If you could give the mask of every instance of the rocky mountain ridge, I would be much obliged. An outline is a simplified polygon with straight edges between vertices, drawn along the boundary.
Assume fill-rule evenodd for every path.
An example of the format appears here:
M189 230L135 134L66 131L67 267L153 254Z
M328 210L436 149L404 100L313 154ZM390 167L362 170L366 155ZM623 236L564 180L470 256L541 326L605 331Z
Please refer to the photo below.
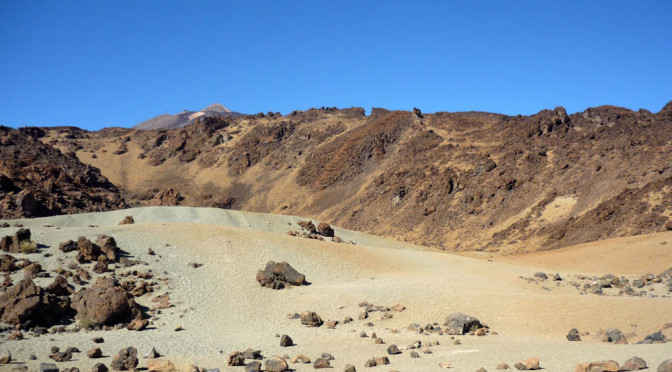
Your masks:
M78 161L96 168L116 186L125 190L125 202L130 205L165 204L208 206L311 217L349 228L449 250L480 250L513 253L557 248L601 239L672 230L672 170L669 156L672 144L672 101L656 114L603 105L570 115L561 107L528 116L510 116L477 112L424 114L417 109L412 112L373 109L368 117L362 108L339 109L325 108L297 111L285 116L273 113L239 117L204 117L183 128L166 130L105 129L94 133L75 128L43 128L44 136L38 137L45 147L59 148L62 153L75 152ZM29 129L12 132L31 136ZM106 205L99 208L122 207Z

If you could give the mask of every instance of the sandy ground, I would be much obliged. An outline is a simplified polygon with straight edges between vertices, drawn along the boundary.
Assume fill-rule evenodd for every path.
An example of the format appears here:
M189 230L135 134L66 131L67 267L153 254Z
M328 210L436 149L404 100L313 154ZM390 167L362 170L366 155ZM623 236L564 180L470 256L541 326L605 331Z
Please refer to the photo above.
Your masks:
M573 288L534 285L518 278L551 269L565 275L577 273L656 274L672 262L670 246L659 243L672 240L672 234L657 234L609 243L597 243L563 250L516 257L481 259L459 256L336 228L336 235L357 245L331 243L289 236L285 232L298 229L296 217L188 207L155 207L20 221L33 232L33 239L49 247L27 257L49 270L57 268L58 243L82 235L93 239L99 234L113 235L122 249L150 264L146 268L170 280L169 292L175 307L164 310L147 331L137 332L125 330L53 334L16 341L0 340L0 350L9 349L16 361L34 368L47 359L51 346L77 346L81 351L72 362L58 363L60 369L76 365L86 372L97 361L109 365L112 356L122 347L135 346L142 355L152 346L182 369L188 364L241 372L243 367L226 367L228 353L248 348L261 349L264 356L305 354L313 360L325 351L334 355L333 370L342 370L346 363L354 364L360 372L368 358L385 355L389 344L407 345L416 340L441 342L413 360L408 350L390 357L391 364L370 369L384 371L438 371L440 362L450 363L453 371L494 370L498 362L511 364L528 357L538 357L546 371L573 371L578 362L614 359L621 363L637 354L654 367L672 356L672 344L642 345L616 345L599 342L586 335L583 342L568 342L564 336L572 327L592 334L601 329L619 327L634 343L664 323L672 322L672 297L628 297L581 295ZM456 336L463 344L454 346L451 336L421 335L405 330L410 323L442 323L447 315L454 312L468 313L488 324L499 335L475 336ZM276 291L260 287L254 275L268 260L287 261L306 276L311 285ZM315 311L325 320L356 319L333 330L301 326L300 321L288 319L287 313ZM357 320L359 301L389 306L402 303L407 309L383 321L375 311L368 320ZM102 360L87 359L85 352L94 346L92 337L104 337ZM276 334L290 334L297 346L281 348ZM359 338L361 330L383 337L385 344L376 346L371 338ZM126 215L134 215L135 225L116 225ZM290 364L297 371L313 370L312 365ZM12 234L16 228L0 229L0 235ZM204 264L196 270L187 265L190 261ZM149 257L146 249L152 248L158 255ZM149 305L149 294L138 301ZM141 359L139 367L146 367L148 361ZM44 286L52 279L44 279L39 284ZM39 360L29 361L32 352ZM180 324L184 331L173 331Z

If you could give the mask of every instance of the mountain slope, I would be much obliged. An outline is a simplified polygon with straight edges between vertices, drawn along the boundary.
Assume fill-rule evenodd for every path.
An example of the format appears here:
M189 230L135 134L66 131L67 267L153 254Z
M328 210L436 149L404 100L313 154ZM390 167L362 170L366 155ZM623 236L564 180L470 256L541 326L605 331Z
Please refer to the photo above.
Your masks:
M112 183L129 191L128 202L135 206L156 203L156 199L172 194L172 203L298 215L329 221L338 226L449 250L480 250L512 253L550 249L609 238L672 230L672 169L669 156L672 149L672 102L656 114L604 105L569 115L560 107L528 116L509 116L479 112L426 114L374 109L368 117L361 108L342 109L322 108L282 116L275 114L235 118L207 117L181 129L144 131L113 129L91 133L72 128L58 133L52 130L41 140L65 151L74 150L81 161L98 168Z

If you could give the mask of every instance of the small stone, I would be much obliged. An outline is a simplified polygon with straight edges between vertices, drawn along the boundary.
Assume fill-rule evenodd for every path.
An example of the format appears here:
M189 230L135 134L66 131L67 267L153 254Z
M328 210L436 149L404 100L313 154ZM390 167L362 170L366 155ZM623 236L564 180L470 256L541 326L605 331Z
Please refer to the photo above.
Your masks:
M286 335L282 335L281 337L280 344L281 347L287 347L294 346L293 340L292 340L290 336Z
M388 345L387 351L389 355L394 355L399 354L402 352L398 349L397 345L393 344L389 346Z
M499 370L506 370L510 369L510 366L508 364L504 363L501 363L497 365L496 369Z
M103 354L100 348L96 347L96 348L91 349L87 352L87 356L90 358L101 358Z
M350 364L346 364L344 370L344 372L356 372L356 367Z
M369 368L370 367L375 367L377 364L375 360L374 359L370 359L365 362L365 367Z
M93 342L96 343L104 343L104 339L101 337L95 337L94 339L93 337Z
M484 367L482 367L480 368L475 372L487 372L487 371Z
M364 338L368 337L367 333L365 331L361 331L359 335L359 337Z
M182 326L178 326L173 330L177 332L184 330L183 329L183 327Z
M374 359L377 365L386 365L390 363L389 360L389 358L385 356L381 356L383 357L375 357Z
M668 359L659 364L659 365L657 369L657 372L672 372L672 359Z
M411 358L420 358L419 352L418 354L416 351L412 351L410 354Z
M146 353L145 353L143 357L146 359L154 359L159 357L160 355L154 347L153 347Z
M446 369L451 368L451 365L449 363L441 362L443 363L439 363L439 365L442 369Z
M580 335L578 330L576 328L572 328L566 336L566 338L570 341L581 341Z
M329 360L325 358L317 358L313 364L313 368L317 369L326 368L331 368Z

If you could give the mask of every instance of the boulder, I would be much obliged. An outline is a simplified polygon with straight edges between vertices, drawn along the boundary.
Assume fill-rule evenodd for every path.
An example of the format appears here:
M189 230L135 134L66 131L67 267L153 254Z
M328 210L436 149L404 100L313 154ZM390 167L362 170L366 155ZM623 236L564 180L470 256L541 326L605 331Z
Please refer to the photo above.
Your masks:
M322 325L323 324L323 320L322 319L317 313L309 311L305 311L307 312L303 312L300 316L301 323L307 326L312 327L318 327Z
M317 233L320 235L327 237L334 237L334 230L329 224L322 222L317 227Z
M393 345L388 346L387 351L389 355L393 355L400 354L401 352L395 344L391 344Z
M261 350L256 350L249 348L241 352L246 359L258 360L262 360L263 358L261 352Z
M113 279L100 277L97 281L95 285L77 292L71 297L71 306L77 313L76 318L83 325L114 325L120 323L127 323L135 319L139 319L141 315L140 309L131 296Z
M258 361L252 361L245 366L245 372L261 372L262 370L262 364Z
M6 350L1 353L0 354L0 365L5 365L10 363L12 359L11 354L12 353L8 350Z
M112 369L118 371L125 371L133 369L138 366L137 350L133 347L129 347L120 350L115 356L112 361L111 364Z
M68 240L68 241L60 243L59 246L59 250L60 250L65 253L77 250L78 248L78 243L73 241L74 240Z
M639 357L635 356L624 362L624 364L620 367L620 371L636 371L646 369L648 368L646 361Z
M282 289L286 285L292 285L297 286L302 285L306 285L307 283L304 275L295 270L291 265L285 262L276 263L272 261L268 261L264 270L259 270L256 277L258 282L265 287L276 289Z
M282 336L280 340L280 346L283 347L289 347L294 346L293 340L292 340L290 336L286 335L282 335Z
M283 372L288 370L288 365L285 359L277 356L264 360L264 364L266 371L271 372Z
M459 313L453 313L448 316L444 324L447 328L446 330L448 334L455 335L460 335L467 334L472 331L475 331L483 326L478 319L465 314Z
M153 347L146 353L145 353L143 357L146 359L154 359L159 357L160 355L157 350Z
M98 261L99 257L103 254L99 246L90 241L89 239L83 236L79 236L77 243L77 247L78 251L77 260L81 263L87 262Z
M107 259L113 262L118 262L119 249L117 246L116 240L112 237L107 235L99 235L96 241L96 244L100 249L103 254L107 257Z
M87 352L87 356L90 358L100 358L103 356L102 351L100 348L96 347L96 348L91 349Z
M107 366L101 363L97 363L93 366L92 371L93 372L108 372L108 370Z
M149 321L148 319L136 319L138 318L134 319L128 324L127 329L130 330L137 331L141 331L147 328Z
M152 359L147 362L148 372L172 372L176 370L176 369L173 363L167 360L163 359Z
M317 230L315 226L311 221L307 220L305 221L299 221L298 224L301 228L305 230L309 233L313 234L317 232Z
M230 353L227 360L227 365L232 366L241 366L245 365L245 357L242 353L238 351L233 351L235 352Z
M575 372L617 372L620 370L619 365L616 361L611 360L607 361L600 361L585 363L580 364L576 366Z
M537 358L529 358L525 360L514 364L514 367L519 370L538 370L542 368L540 368L539 359Z
M316 369L327 368L331 368L329 359L323 358L317 358L313 364L313 368Z
M46 291L56 296L69 296L73 291L68 284L67 279L63 276L59 274L49 286L47 286Z
M119 225L121 225L134 224L134 220L133 216L125 216L125 217L121 222L120 220Z
M59 372L59 370L57 366L55 364L51 363L40 363L39 368L39 372Z
M570 341L581 341L580 335L577 329L576 328L572 328L566 336L566 338Z
M657 372L672 372L672 359L668 359L659 364L659 365L656 371Z
M627 344L627 340L622 332L618 329L614 328L611 328L606 331L606 341L609 342L617 344Z
M16 263L17 262L16 258L10 255L5 254L0 256L0 271L10 273L18 270L19 269Z
M33 325L49 326L58 318L68 313L68 300L59 298L47 292L42 288L35 285L33 281L29 279L24 279L14 286L6 290L0 297L0 321L14 325L21 324L28 322Z

